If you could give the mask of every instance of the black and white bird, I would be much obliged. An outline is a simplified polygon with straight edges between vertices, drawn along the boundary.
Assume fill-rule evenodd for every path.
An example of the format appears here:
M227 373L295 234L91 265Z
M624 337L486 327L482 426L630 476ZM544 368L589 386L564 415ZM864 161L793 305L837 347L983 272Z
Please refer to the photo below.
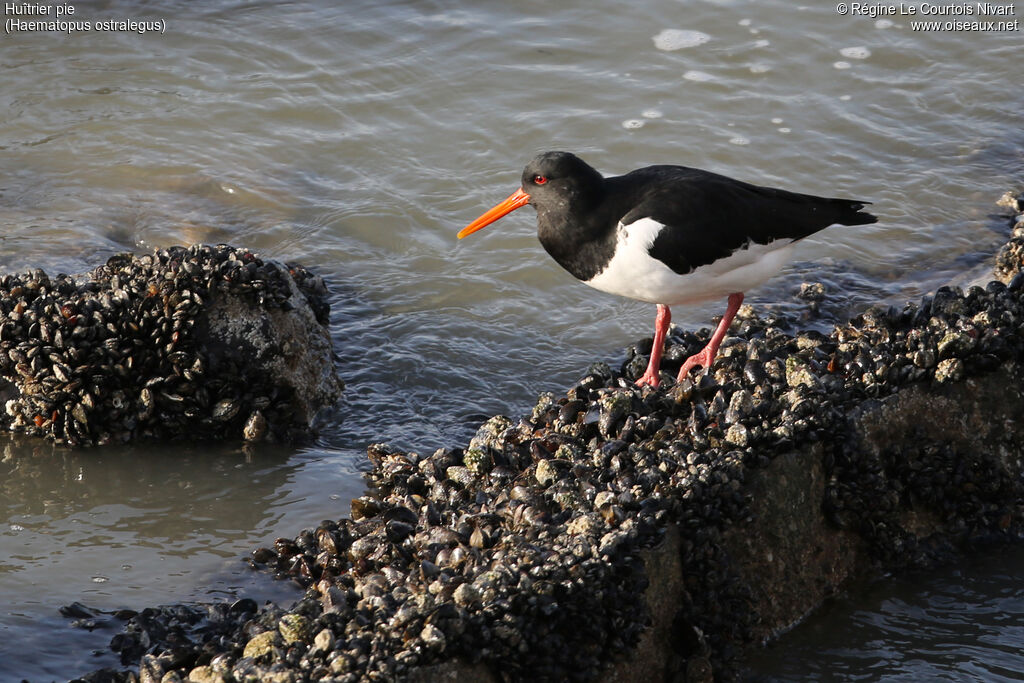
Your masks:
M521 188L457 233L460 240L528 203L537 209L538 237L545 250L564 268L586 284L606 292L657 304L655 337L649 365L636 384L658 387L660 362L671 317L669 306L727 297L729 307L705 348L685 361L677 377L680 382L694 366L708 370L747 290L774 276L789 259L792 243L835 224L859 225L877 222L877 218L861 209L870 202L814 196L754 185L704 170L672 165L648 166L617 177L604 177L580 158L568 152L551 151L538 155L523 170Z

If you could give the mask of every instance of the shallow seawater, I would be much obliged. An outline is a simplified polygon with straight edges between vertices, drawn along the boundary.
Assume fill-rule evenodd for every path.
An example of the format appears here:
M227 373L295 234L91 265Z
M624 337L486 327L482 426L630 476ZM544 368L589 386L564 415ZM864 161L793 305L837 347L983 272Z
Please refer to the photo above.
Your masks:
M26 31L4 36L0 56L0 270L86 271L117 252L201 241L241 244L267 257L303 263L327 278L333 290L332 331L347 391L314 444L299 448L147 444L76 452L20 439L0 438L0 679L61 680L115 661L105 649L112 632L72 628L57 608L74 601L108 610L187 600L290 599L292 589L246 569L240 557L273 539L348 513L348 502L362 491L366 444L382 441L421 451L463 443L487 415L525 413L541 390L563 391L595 361L621 363L628 345L651 332L654 308L589 290L558 269L538 245L528 208L459 243L456 231L516 188L523 164L541 149L572 149L608 175L653 163L680 163L800 191L871 200L879 224L824 232L803 242L790 268L746 298L760 309L806 314L795 294L808 279L826 283L830 316L842 318L875 301L899 305L945 283L966 284L983 274L1008 231L993 201L1019 184L1024 166L1019 77L1020 31L915 31L908 17L839 16L833 5L657 0L629 7L603 0L567 3L365 2L158 2L108 0L76 6L76 21L163 19L165 33ZM1005 652L991 640L999 624L984 617L1022 558L1014 554L1007 570L981 568L977 599L963 602L972 628L990 629L953 654L998 665ZM707 327L724 301L672 311L682 327ZM925 610L920 628L909 628L907 652L931 648ZM793 644L792 658L843 658L822 641L817 648ZM814 633L842 632L854 617L829 611ZM932 671L906 656L890 674L918 678ZM867 596L852 609L881 617L884 598ZM916 600L939 600L941 585L923 583ZM846 644L866 657L871 638ZM836 666L840 680L859 680L857 671Z
M1020 587L1019 574L1024 558L1024 548L1017 547L982 553L925 575L908 575L864 585L829 602L797 628L749 658L748 682L828 680L857 681L1020 681L1024 675L1024 588Z

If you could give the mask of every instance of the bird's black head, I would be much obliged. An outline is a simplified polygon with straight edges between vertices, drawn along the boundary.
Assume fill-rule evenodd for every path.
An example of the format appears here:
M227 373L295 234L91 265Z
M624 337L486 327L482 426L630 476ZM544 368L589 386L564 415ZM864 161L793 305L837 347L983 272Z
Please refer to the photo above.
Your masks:
M551 151L538 155L525 168L522 175L522 191L530 196L529 203L535 206L539 212L564 211L590 202L599 192L603 179L600 173L577 156L569 152Z
M540 223L563 223L571 212L585 212L599 201L603 180L599 172L571 153L554 151L543 153L534 158L525 168L522 177L522 187L458 233L460 239L479 230L511 212L529 203L537 209Z

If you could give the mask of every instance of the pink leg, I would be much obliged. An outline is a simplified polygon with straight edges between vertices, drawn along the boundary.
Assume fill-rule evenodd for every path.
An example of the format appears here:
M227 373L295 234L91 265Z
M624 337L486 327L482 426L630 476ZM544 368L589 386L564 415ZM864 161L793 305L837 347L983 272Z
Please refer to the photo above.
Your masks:
M688 358L681 367L677 380L681 382L688 374L690 369L696 366L703 367L705 371L709 369L716 355L720 344L727 332L730 325L744 298L743 293L734 293L729 296L727 310L708 343L701 351Z
M668 306L657 304L656 327L653 344L648 366L643 376L636 381L637 386L649 385L656 388L659 384L659 369L664 347L664 342L671 320L671 314Z

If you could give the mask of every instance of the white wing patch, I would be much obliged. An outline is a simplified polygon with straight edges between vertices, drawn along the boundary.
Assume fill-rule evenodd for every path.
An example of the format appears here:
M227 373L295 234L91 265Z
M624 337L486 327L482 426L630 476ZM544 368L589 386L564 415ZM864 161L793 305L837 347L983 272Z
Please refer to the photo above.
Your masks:
M620 223L617 228L617 241L615 254L604 269L585 283L599 290L643 301L668 305L685 304L726 297L730 294L749 290L774 276L789 260L793 240L783 239L764 245L752 243L728 256L683 275L676 273L663 263L650 255L649 250L656 237L665 226L651 218L643 218L625 226Z

